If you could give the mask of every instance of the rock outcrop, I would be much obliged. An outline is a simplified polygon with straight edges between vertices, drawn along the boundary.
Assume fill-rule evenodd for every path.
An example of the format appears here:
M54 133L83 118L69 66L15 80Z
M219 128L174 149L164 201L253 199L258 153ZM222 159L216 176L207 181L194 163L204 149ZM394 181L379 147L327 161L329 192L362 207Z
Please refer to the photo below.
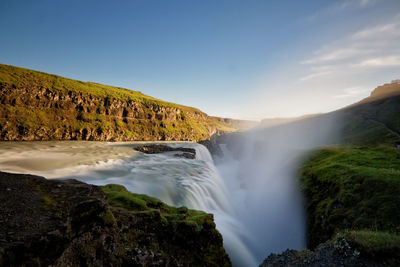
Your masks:
M299 251L295 250L287 250L280 254L270 254L259 267L282 267L301 266L318 267L322 266L329 267L345 266L362 267L378 267L389 266L386 264L380 263L360 257L358 249L353 249L345 239L338 239L334 241L322 244L313 251L307 250L303 250Z
M194 148L176 147L171 147L166 145L158 144L151 144L149 145L141 145L134 148L137 151L148 154L157 154L165 152L177 151L181 152L190 153L196 155L196 151Z
M90 185L74 180L47 180L41 177L0 172L0 266L172 266L231 266L230 261L222 245L222 237L215 228L212 215L203 212L167 206L155 198L129 193L123 186L113 185L102 187Z

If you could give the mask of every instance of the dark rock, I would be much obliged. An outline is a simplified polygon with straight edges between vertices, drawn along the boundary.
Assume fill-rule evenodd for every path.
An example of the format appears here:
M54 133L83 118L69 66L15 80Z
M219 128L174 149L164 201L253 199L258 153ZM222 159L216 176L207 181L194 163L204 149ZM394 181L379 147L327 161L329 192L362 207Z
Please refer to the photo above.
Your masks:
M185 152L181 154L174 154L175 158L176 157L191 159L195 159L195 154Z
M148 154L157 154L165 152L175 151L179 151L194 155L193 156L193 159L196 154L196 150L192 148L176 147L176 148L165 145L155 144L152 144L148 145L144 145L135 147L134 149L141 152Z
M203 213L204 219L199 221L196 227L173 217L165 219L156 206L145 212L139 207L133 207L128 210L111 204L101 187L90 185L74 180L50 180L36 176L0 172L0 266L191 266L230 266L230 261L223 248L221 235L215 230L215 225L212 220L212 215ZM185 216L191 211L180 207ZM166 206L166 211L174 208ZM158 206L165 205L160 202Z
M273 253L268 256L260 266L260 267L297 266L303 266L318 267L323 266L330 267L343 266L366 267L378 267L389 266L360 257L359 252L356 250L348 246L340 246L343 244L337 244L338 240L334 240L320 245L314 251L306 250L296 251L298 250L287 250L280 254L275 254Z
M203 145L207 148L214 159L216 158L214 157L222 157L223 155L223 153L220 147L220 144L225 144L224 139L225 141L225 137L229 135L231 133L225 133L221 131L216 131L216 133L211 136L210 139L206 140L199 141L198 143L202 144Z

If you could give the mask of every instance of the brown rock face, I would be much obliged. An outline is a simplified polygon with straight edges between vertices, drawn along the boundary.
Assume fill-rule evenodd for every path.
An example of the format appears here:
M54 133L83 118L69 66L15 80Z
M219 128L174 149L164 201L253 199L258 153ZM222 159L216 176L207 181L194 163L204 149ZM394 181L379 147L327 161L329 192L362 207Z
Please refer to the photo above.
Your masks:
M0 140L88 140L111 141L161 140L192 141L207 140L218 131L230 132L247 128L255 124L255 122L228 119L209 116L203 112L195 108L180 105L160 100L136 91L90 82L83 82L41 72L8 65L0 64Z
M195 141L207 139L216 131L215 127L208 124L208 116L204 113L197 111L189 111L175 106L160 106L155 103L142 103L131 100L126 100L104 97L97 97L92 95L70 91L62 91L52 90L31 84L15 86L0 83L0 140L87 140L110 141L143 140L186 140ZM195 120L200 126L193 125Z
M0 266L230 266L230 261L222 246L222 237L215 229L212 215L183 208L170 207L155 199L140 195L131 194L123 189L111 203L102 188L73 180L47 180L41 177L0 172ZM149 207L142 205L134 205L135 198L141 198L139 204L148 201ZM197 217L190 219L191 213L195 213ZM130 208L125 208L121 205L126 204ZM122 199L121 193L128 198ZM120 190L121 186L113 185ZM168 211L173 213L165 215Z

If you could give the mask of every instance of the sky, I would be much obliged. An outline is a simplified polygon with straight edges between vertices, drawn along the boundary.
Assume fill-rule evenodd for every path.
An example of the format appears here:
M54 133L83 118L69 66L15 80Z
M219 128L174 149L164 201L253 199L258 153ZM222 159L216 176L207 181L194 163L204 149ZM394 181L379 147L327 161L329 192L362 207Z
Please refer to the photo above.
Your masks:
M400 78L400 0L323 0L287 1L247 0L140 0L124 1L0 0L0 63L29 68L84 81L92 81L136 90L160 99L198 108L210 115L233 118L258 120L263 118L299 116L304 114L328 112L355 102L367 96L377 86Z

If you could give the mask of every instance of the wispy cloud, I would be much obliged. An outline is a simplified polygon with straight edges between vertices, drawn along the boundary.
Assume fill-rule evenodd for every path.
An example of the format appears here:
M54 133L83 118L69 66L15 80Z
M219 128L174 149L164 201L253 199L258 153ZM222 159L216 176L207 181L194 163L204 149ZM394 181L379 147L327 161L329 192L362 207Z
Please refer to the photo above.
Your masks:
M364 29L355 33L352 37L352 38L356 40L370 38L384 37L388 37L388 35L398 36L400 33L400 21L395 21L394 23L390 23Z
M326 45L322 47L315 52L313 57L304 60L300 63L309 67L309 74L298 79L303 82L325 75L329 69L329 74L348 73L350 72L355 73L364 71L367 68L400 67L400 40L400 14L389 19L384 23L377 25L371 25L349 35L342 39ZM321 69L317 73L315 69Z
M333 98L347 98L358 97L368 92L370 92L370 88L358 87L349 87L351 88L346 88L342 90L342 93L338 95L334 95Z
M378 2L382 0L339 0L341 1L337 1L323 9L318 11L315 13L303 19L303 22L312 22L317 19L322 18L328 15L334 15L344 10L355 9L362 9L373 6Z
M331 71L323 71L319 72L315 72L301 78L300 79L301 83L302 82L313 79L314 78L322 76L328 75L332 73Z
M372 49L363 48L355 47L342 47L344 48L331 49L327 49L326 51L322 49L316 52L316 56L310 59L300 62L303 64L317 64L330 63L330 62L343 60L369 54L374 52L376 50Z
M386 57L381 57L368 59L363 61L358 64L353 65L356 67L383 67L400 66L400 56L388 56Z
M378 1L376 0L361 0L357 1L359 2L358 4L362 7L363 7L374 4Z

